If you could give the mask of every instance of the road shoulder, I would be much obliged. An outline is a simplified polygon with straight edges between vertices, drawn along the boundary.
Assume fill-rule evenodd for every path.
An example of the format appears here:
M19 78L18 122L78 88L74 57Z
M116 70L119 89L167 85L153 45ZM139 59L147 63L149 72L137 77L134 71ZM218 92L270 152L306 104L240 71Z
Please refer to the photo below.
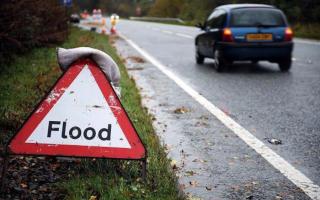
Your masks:
M227 129L205 109L201 107L176 85L158 70L144 59L123 40L119 39L115 43L118 52L126 61L126 66L129 73L135 80L138 87L143 98L143 103L154 117L154 125L157 134L166 148L173 167L179 180L179 187L188 197L195 197L203 199L243 199L252 196L258 199L273 199L277 198L292 199L308 199L307 196L263 159ZM136 62L133 58L139 58L144 62Z

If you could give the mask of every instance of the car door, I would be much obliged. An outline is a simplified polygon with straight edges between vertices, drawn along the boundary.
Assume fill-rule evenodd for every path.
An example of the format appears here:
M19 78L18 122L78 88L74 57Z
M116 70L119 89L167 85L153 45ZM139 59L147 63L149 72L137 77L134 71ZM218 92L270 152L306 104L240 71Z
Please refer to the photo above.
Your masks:
M216 9L208 18L204 24L204 33L200 34L199 36L198 43L199 49L202 55L206 56L207 57L211 57L209 50L210 42L210 30L211 24L214 18L217 13Z
M221 9L217 9L212 12L212 13L208 18L205 23L204 26L204 33L200 34L197 38L197 49L200 53L206 57L210 57L213 58L213 52L217 41L221 40L221 35L223 27L225 26L227 13L223 10Z
M214 12L213 16L208 22L207 36L206 41L207 39L206 51L208 55L206 56L213 58L214 56L214 52L216 43L221 40L222 30L225 24L226 20L227 13L223 10L221 10L219 9Z
M207 57L207 56L211 54L208 52L209 40L208 41L209 37L210 29L210 24L216 14L216 11L213 11L207 19L204 24L203 30L204 32L200 34L197 38L197 43L198 51L203 55Z
M203 49L203 53L206 57L210 57L213 58L213 55L216 42L220 40L221 38L221 33L225 23L226 17L226 12L223 10L218 9L213 12L208 18L206 22L206 25L205 32L202 38Z

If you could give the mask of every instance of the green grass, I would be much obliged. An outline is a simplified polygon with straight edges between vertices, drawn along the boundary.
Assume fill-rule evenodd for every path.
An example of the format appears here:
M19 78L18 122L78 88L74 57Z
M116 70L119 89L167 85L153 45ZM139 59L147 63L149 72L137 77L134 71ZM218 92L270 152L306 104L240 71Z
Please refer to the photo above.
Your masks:
M318 23L307 24L303 24L297 23L299 24L294 24L293 27L295 37L305 38L314 39L320 40L320 24Z
M115 49L111 47L107 36L72 28L70 38L61 46L68 48L83 46L88 46L99 49L109 54L118 64L120 68L122 78L121 79L122 96L121 101L147 149L148 152L147 181L146 185L141 178L141 167L139 162L135 161L99 159L83 159L80 165L77 165L75 175L56 186L66 195L66 199L88 199L96 197L100 199L180 199L176 187L176 180L174 175L169 166L169 162L163 149L161 146L152 126L151 116L149 116L146 109L141 106L141 98L133 80L127 74L125 67L116 53ZM55 47L50 48L42 48L36 49L25 55L15 58L11 65L1 66L0 79L1 77L0 88L1 92L0 97L0 129L1 133L0 140L2 147L8 139L17 129L61 74L56 60Z

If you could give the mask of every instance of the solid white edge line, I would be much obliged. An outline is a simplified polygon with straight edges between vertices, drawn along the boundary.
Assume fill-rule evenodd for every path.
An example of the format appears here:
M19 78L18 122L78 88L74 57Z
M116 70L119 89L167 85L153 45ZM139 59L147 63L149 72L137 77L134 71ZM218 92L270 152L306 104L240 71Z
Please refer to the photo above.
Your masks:
M150 55L129 39L122 35L120 35L123 39L135 49L161 71L171 79L187 93L194 99L204 107L220 121L228 128L236 134L240 138L272 165L272 166L278 170L286 177L298 187L302 189L311 199L316 200L320 200L320 187L317 185L302 173L296 169L280 156L240 125L200 94L188 85L181 79Z

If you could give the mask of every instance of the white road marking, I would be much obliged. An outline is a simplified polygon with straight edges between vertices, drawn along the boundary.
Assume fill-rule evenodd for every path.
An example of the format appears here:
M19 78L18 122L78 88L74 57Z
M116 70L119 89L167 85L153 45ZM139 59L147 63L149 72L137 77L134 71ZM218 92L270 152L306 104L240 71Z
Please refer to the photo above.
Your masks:
M261 141L227 115L203 96L188 85L180 78L172 72L165 66L129 39L122 35L120 36L127 41L128 45L129 44L161 71L171 79L195 100L208 110L212 114L228 128L233 132L266 160L275 168L278 170L286 177L298 187L302 189L311 199L316 200L320 200L320 187L314 183L307 177L301 172L291 165L284 159L267 146Z
M186 38L191 39L193 39L193 37L189 35L181 33L174 33L170 31L165 30L161 30L161 32L168 34L175 34L177 36ZM160 29L152 28L152 30L159 31L160 31Z
M173 34L173 32L165 30L160 31L167 34Z
M193 37L192 36L180 33L176 33L174 34L181 37L193 39Z

